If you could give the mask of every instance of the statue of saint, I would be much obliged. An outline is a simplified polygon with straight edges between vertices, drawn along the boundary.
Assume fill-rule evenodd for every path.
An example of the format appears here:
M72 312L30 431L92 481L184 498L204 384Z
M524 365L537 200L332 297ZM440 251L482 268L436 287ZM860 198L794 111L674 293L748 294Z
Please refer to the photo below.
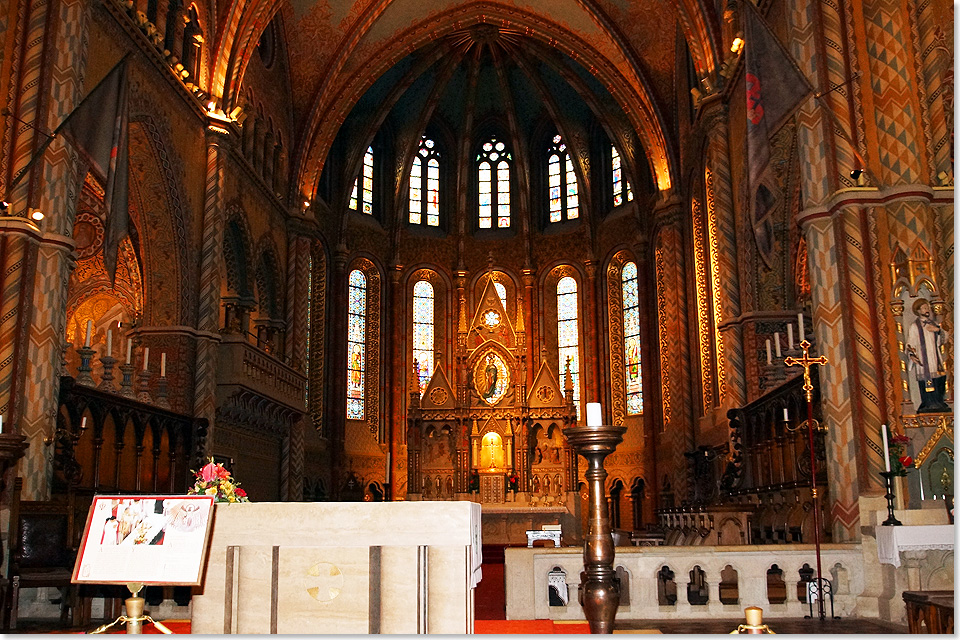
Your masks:
M910 362L910 368L913 372L919 388L921 403L917 409L918 413L949 412L951 407L944 402L946 390L946 368L944 364L942 348L946 341L946 336L934 316L929 301L921 297L914 302L913 311L916 317L915 321L909 325L905 350Z

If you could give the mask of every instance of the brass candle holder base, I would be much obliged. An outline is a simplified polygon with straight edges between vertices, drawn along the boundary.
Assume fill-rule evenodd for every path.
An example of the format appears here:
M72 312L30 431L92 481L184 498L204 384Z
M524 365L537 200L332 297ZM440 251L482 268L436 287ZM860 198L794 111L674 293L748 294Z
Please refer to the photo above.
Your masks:
M126 624L126 634L142 634L142 630L144 621L152 623L157 630L164 634L173 634L171 630L161 623L144 614L144 608L145 602L144 598L137 596L144 585L140 583L129 583L127 586L132 596L124 601L126 614L120 616L113 622L99 627L88 633L95 634L102 634L112 627L122 622Z
M589 518L588 531L584 539L584 567L579 588L579 599L592 634L612 633L620 598L619 586L613 567L615 550L604 485L607 474L603 466L604 459L613 452L622 439L627 427L609 425L572 427L563 429L563 433L572 447L589 462L585 475L589 490Z

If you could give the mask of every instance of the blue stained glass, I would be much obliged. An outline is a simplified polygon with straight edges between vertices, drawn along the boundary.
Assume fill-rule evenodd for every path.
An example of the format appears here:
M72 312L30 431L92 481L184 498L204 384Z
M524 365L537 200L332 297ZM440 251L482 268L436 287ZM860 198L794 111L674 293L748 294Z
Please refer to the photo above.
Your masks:
M491 194L487 193L482 193L479 195L480 205L482 207L489 206L491 203Z
M348 299L348 332L347 395L348 399L347 412L349 419L363 419L365 350L366 296L366 278L360 270L354 270L349 274Z
M434 288L427 280L420 280L415 284L413 304L414 308L414 338L413 359L419 364L419 373L420 393L424 392L431 376L433 371L434 327Z
M623 303L625 385L627 410L630 415L640 414L643 410L639 301L638 281L636 264L632 261L624 265L621 276Z

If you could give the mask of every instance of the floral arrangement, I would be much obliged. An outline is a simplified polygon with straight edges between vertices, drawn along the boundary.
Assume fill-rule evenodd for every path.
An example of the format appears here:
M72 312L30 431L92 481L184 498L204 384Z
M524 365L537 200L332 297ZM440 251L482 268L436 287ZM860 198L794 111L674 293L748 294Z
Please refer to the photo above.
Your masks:
M195 484L186 492L190 495L209 495L214 497L214 502L249 502L246 492L239 486L239 482L234 481L229 471L225 469L221 463L215 463L211 457L210 462L195 472Z
M508 484L508 488L515 493L519 490L519 477L518 472L514 471L507 477Z
M913 467L914 462L912 457L906 454L906 446L911 442L910 438L905 435L892 433L889 441L890 463L890 470L893 475L898 476L906 476L908 470Z

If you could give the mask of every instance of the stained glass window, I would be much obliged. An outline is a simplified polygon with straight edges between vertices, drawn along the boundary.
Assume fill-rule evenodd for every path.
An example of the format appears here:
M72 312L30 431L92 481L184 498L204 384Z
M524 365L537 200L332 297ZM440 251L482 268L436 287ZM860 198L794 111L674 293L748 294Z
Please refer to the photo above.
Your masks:
M434 288L427 280L420 280L415 284L413 294L413 359L419 364L419 382L421 395L425 390L433 373L434 351Z
M494 282L494 286L500 300L505 311L507 308L507 295L505 286L499 282Z
M366 278L361 270L352 270L349 275L348 296L348 352L347 419L364 420L364 387L366 328Z
M612 148L612 181L614 206L620 206L626 201L633 201L633 193L629 181L624 181L620 154L614 145ZM624 200L624 184L626 193L626 200Z
M439 160L440 156L434 141L424 136L421 140L419 150L413 161L410 174L409 213L409 223L414 224L424 224L435 227L439 226L440 164Z
M510 186L510 171L512 156L504 143L492 138L484 144L476 159L478 163L478 224L481 229L491 229L496 218L496 228L509 228L511 213Z
M548 150L548 181L549 219L551 223L559 222L565 219L576 219L579 214L579 204L578 185L572 162L560 135L555 135Z
M358 205L362 205L362 212L366 214L373 214L373 184L374 156L372 146L367 149L364 156L362 169L360 175L354 183L349 205L349 209L358 210ZM358 189L362 185L359 202L358 199Z
M640 333L639 301L637 268L635 262L627 262L622 271L622 290L625 382L627 413L633 415L642 413L643 409Z
M557 285L558 328L560 385L563 390L566 385L566 370L568 357L569 361L574 399L578 414L580 413L579 403L580 399L579 370L577 284L572 277L567 276L560 279Z

